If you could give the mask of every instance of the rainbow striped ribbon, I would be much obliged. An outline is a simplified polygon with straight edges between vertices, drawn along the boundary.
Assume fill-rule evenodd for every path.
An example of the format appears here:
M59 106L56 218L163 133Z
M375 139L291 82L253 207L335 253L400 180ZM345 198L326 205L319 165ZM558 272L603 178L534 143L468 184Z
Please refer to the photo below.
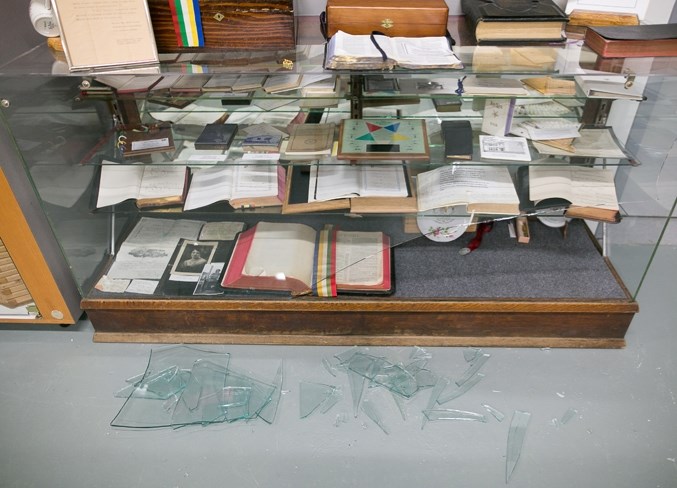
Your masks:
M318 234L317 243L315 253L315 281L313 285L313 290L316 295L320 297L337 297L335 259L336 231L332 225L326 225Z
M171 12L178 47L204 47L204 40L199 3L199 0L168 0Z

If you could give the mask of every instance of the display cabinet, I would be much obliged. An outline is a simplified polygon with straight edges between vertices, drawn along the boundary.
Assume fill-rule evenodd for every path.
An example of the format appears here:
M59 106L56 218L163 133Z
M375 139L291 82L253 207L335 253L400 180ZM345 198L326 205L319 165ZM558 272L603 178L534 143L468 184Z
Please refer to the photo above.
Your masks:
M234 94L217 91L172 92L152 90L123 93L100 82L100 73L69 74L58 54L41 45L4 65L0 79L1 115L23 170L30 182L81 294L81 304L95 328L96 341L268 343L300 344L457 345L565 347L620 347L637 308L637 292L675 209L674 158L677 59L601 60L578 42L540 46L476 47L468 39L462 19L451 17L449 26L463 70L335 71L339 87L333 94L312 94L301 89L271 94L260 88ZM616 224L581 218L565 219L553 210L523 213L529 228L529 243L519 241L516 214L468 213L462 205L451 214L352 198L355 205L337 209L292 211L279 205L237 209L222 201L186 211L180 205L142 209L132 200L96 208L101 173L108 164L123 167L136 163L164 168L187 166L193 170L217 165L280 166L287 176L345 162L329 157L305 159L249 157L241 147L247 128L266 123L284 132L293 123L335 123L337 140L343 119L384 122L422 121L430 154L423 159L397 155L380 159L405 164L409 178L409 204L416 200L417 176L442 166L505 168L516 183L522 166L604 168L613 172L621 219ZM119 271L120 250L142 218L166 222L234 222L250 229L260 222L302 223L319 230L329 223L342 230L379 231L388 235L394 288L387 294L340 294L335 297L242 290L217 290L214 295L194 294L196 282L169 282L171 260L158 275L125 281ZM583 153L543 154L529 142L530 162L481 158L479 140L491 99L515 102L513 124L534 119L580 123L586 128L611 127L624 155ZM324 44L316 19L299 18L297 50L277 53L222 53L165 55L156 76L213 77L219 75L322 75ZM533 89L518 95L472 95L455 93L466 77L517 79L549 77L552 81L572 81L576 75L606 76L611 73L622 76L643 93L644 101L589 99L577 83L573 93L542 93ZM120 136L169 126L172 149L137 156L123 153ZM239 130L229 149L208 157L192 146L207 124L219 120L237 124ZM441 123L456 120L470 121L474 152L470 159L445 158ZM464 228L457 238L441 243L425 225L442 217ZM381 161L357 161L355 165L386 164ZM271 255L283 244L270 242Z

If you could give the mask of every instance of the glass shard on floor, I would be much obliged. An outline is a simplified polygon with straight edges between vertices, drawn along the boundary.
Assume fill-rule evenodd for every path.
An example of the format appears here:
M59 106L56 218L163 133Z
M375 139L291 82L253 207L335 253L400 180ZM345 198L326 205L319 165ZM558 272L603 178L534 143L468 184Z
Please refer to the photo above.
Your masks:
M506 483L509 482L520 458L521 452L527 429L531 416L531 412L516 410L513 414L508 434L506 456Z
M117 392L116 396L126 395L125 402L111 423L112 427L129 428L177 428L189 425L205 425L243 420L247 421L259 418L272 424L280 399L282 384L282 365L271 383L256 378L251 373L241 371L232 367L229 354L221 348L203 348L181 345L151 350L145 373L129 380L130 384Z

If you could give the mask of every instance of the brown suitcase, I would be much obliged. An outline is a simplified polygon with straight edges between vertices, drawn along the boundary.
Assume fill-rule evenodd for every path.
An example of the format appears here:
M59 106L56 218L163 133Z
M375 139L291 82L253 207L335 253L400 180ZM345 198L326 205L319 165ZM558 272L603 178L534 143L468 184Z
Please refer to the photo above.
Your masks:
M197 47L183 47L176 31L172 13L173 0L148 0L149 8L158 51L162 53L175 52L248 51L283 50L295 49L296 43L296 24L293 5L294 0L247 0L243 1L199 0L200 17L204 40L203 46Z
M448 8L444 0L327 0L326 11L326 36L331 38L339 29L349 34L363 35L378 31L390 36L413 37L438 36L444 36L447 30Z

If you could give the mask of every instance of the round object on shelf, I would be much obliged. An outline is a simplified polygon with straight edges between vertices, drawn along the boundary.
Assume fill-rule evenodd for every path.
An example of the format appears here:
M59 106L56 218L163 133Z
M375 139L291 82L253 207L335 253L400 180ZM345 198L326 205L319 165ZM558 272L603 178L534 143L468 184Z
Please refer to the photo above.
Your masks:
M467 227L471 224L473 216L465 213L464 209L457 207L446 207L444 208L434 209L422 215L417 216L417 222L419 230L429 239L438 242L449 242L455 240L465 233Z

